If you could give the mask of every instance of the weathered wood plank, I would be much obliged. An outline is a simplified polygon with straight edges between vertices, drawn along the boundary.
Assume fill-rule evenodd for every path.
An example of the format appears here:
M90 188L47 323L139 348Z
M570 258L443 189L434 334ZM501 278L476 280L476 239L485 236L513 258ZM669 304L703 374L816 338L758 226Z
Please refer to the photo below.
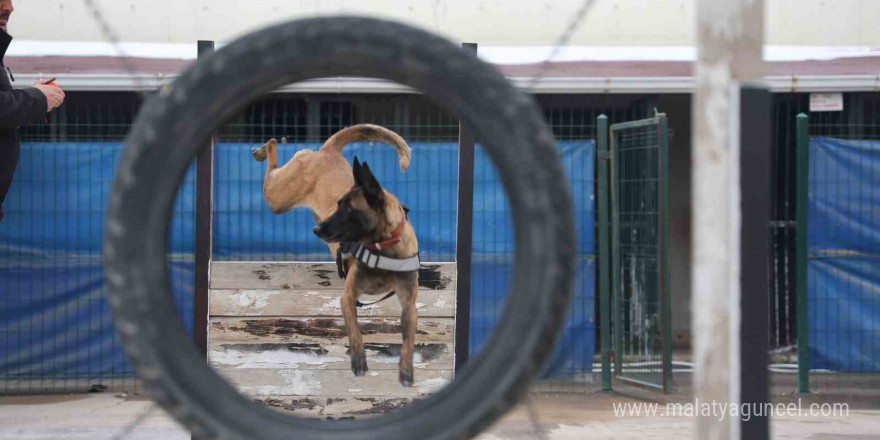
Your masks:
M280 344L258 343L222 343L212 342L208 355L210 364L218 369L321 369L350 370L350 362L347 341L337 340L318 344L296 344L284 343ZM414 366L416 370L447 370L453 368L453 353L452 344L444 343L416 344L414 355ZM368 365L371 370L397 370L400 350L400 343L383 344L367 343L365 347Z
M348 342L343 318L284 317L280 318L255 318L211 317L210 338L212 345L216 343L326 343L334 340ZM400 318L364 318L359 319L364 341L372 343L401 343ZM419 318L416 333L416 343L439 342L452 342L454 338L454 318Z
M281 411L292 411L301 416L338 417L366 417L394 410L439 389L451 380L454 362L455 266L451 264L424 265L420 273L419 312L414 363L416 385L408 389L399 384L397 367L401 338L399 302L395 298L358 310L370 369L366 376L356 378L350 370L350 358L347 352L348 338L339 306L342 284L336 273L336 265L320 263L266 263L214 262L211 268L210 312L211 316L209 358L212 366L238 386L243 393Z
M341 316L340 301L342 290L317 290L215 289L210 291L210 316ZM416 302L419 317L455 317L455 290L420 290ZM399 317L401 313L401 305L395 296L376 304L358 309L358 316L383 317ZM368 296L360 299L365 302L377 301L381 296L372 297Z
M369 370L365 376L357 377L349 370L258 369L223 369L218 372L246 395L252 397L314 396L326 397L342 396L349 397L413 397L434 393L452 381L452 370L417 370L414 374L415 381L413 387L403 387L398 380L398 372L394 370Z
M216 261L211 263L211 273L210 288L215 289L269 289L302 290L336 290L344 288L344 281L338 277L336 265L332 263L274 262L220 262ZM419 272L420 290L455 290L455 263L424 263Z

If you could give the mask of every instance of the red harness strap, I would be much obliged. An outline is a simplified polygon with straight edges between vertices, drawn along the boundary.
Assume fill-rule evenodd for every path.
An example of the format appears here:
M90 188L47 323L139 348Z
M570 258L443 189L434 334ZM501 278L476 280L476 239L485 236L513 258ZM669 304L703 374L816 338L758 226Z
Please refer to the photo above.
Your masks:
M373 251L379 251L390 248L394 246L399 242L404 230L407 220L405 215L405 218L393 232L391 238L380 242L365 244L364 247Z

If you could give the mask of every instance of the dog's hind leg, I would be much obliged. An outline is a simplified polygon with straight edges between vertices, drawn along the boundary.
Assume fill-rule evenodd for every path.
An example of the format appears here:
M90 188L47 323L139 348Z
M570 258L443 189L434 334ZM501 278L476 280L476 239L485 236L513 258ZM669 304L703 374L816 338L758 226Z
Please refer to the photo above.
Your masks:
M341 300L341 307L349 339L349 345L351 360L351 368L355 376L364 376L368 370L367 362L362 337L357 319L357 313L356 306L357 296L354 290L354 283L356 267L353 264L346 279L344 291Z
M402 309L401 323L402 341L399 364L399 382L406 387L412 386L414 381L413 372L413 363L415 336L418 317L416 302L418 290L418 277L417 273L412 273L410 279L400 283L401 287L398 292L398 296Z

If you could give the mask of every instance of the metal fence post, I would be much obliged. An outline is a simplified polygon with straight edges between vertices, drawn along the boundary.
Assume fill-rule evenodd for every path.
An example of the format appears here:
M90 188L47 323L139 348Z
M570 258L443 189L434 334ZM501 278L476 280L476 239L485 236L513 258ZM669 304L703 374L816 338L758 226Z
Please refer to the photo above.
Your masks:
M196 160L196 211L195 234L196 234L194 255L195 263L195 279L193 313L194 341L197 347L207 359L208 341L209 307L208 297L210 265L212 250L213 202L213 172L214 140L213 135L208 144L201 147ZM199 40L197 44L198 58L204 58L214 52L214 41ZM190 437L194 440L202 440L200 436L193 434Z
M472 128L464 121L460 121L459 128L459 158L456 259L457 278L455 320L455 372L459 371L467 361L469 354L471 281L473 211L474 163L475 134ZM477 55L477 43L462 43L462 49Z
M798 371L798 393L810 393L809 374L808 340L807 307L807 213L808 191L809 153L808 116L801 112L797 117L797 159L796 218L796 271L797 319Z
M740 91L740 131L741 145L739 163L741 179L740 278L742 289L740 307L742 316L768 317L768 304L770 256L770 232L768 226L770 221L771 167L772 98L770 91L761 86L743 85ZM764 407L769 402L768 381L768 319L749 319L747 324L740 326L740 398L743 405L750 404L753 408ZM759 440L769 438L769 414L756 412L753 416L741 421L741 438Z
M660 167L660 210L659 214L660 226L660 235L659 239L660 249L660 302L660 316L663 345L662 387L664 393L672 393L673 389L672 341L671 324L671 305L670 274L668 261L669 235L668 213L669 197L669 184L668 123L665 114L659 114L658 118Z
M608 148L608 117L603 114L597 117L597 155L598 175L598 212L599 278L600 301L601 367L602 391L612 391L611 359L611 308L610 304L611 298L609 282L610 271L609 224L608 170L610 156Z
M613 302L613 318L614 324L612 334L614 350L614 374L621 375L623 362L623 304L620 274L620 242L619 237L620 231L618 201L618 189L617 180L618 168L617 155L615 146L617 139L613 126L609 134L609 183L611 226L611 250L610 254L611 284L609 291Z
M203 354L207 357L208 302L209 274L212 246L213 192L213 158L214 142L213 137L208 144L201 148L196 160L196 187L195 262L195 282L193 312L194 340L196 345ZM214 41L199 40L197 46L199 59L208 56L214 52Z

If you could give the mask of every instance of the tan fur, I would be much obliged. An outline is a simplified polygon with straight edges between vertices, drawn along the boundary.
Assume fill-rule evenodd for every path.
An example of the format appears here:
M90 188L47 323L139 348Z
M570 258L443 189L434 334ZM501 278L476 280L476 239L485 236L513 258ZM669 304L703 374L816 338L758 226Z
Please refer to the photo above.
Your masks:
M350 166L341 154L343 147L351 142L362 141L379 141L387 143L398 151L400 169L406 171L410 165L411 150L403 139L397 134L383 127L369 124L359 124L339 131L328 139L318 151L304 150L297 152L291 160L278 169L277 152L277 140L271 139L260 148L253 151L254 157L259 161L268 160L263 189L264 197L273 213L280 214L300 206L308 207L321 219L325 219L335 211L337 202L354 184Z
M336 211L338 201L355 186L351 168L340 152L346 144L357 141L381 141L391 145L398 151L400 168L405 171L409 167L411 156L410 148L402 138L391 130L376 125L362 124L346 128L331 136L318 151L304 150L297 152L289 162L279 169L277 162L277 140L271 139L260 148L252 151L254 158L259 161L268 160L263 189L264 197L273 213L280 214L299 206L309 207L315 215L316 223L328 218ZM340 305L349 335L352 369L359 377L368 371L361 332L357 320L356 302L363 295L383 295L393 290L401 304L402 342L399 366L399 380L405 387L413 384L413 355L417 318L418 272L398 273L360 269L352 257L343 263L349 268ZM389 238L402 220L406 222L401 239L394 247L383 251L384 255L394 258L406 258L418 254L418 242L412 225L406 218L397 198L385 190L385 204L382 210L371 209L363 196L353 199L352 204L370 215L375 223L374 234L367 242L381 241ZM339 244L327 244L334 258Z

